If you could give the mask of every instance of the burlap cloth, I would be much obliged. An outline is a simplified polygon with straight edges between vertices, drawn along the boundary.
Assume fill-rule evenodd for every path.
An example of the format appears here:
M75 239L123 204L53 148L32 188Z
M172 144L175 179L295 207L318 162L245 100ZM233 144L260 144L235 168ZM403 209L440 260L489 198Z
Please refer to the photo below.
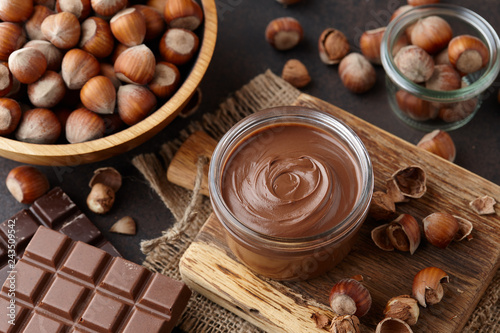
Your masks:
M167 182L166 169L175 152L189 135L197 130L203 130L218 140L237 121L254 112L268 107L292 104L301 92L269 71L252 80L220 105L219 109L205 114L201 121L194 122L179 134L178 138L163 145L159 154L148 154L137 156L133 159L134 166L140 171L174 216L177 222L159 238L141 242L141 248L147 257L142 265L152 270L179 279L179 260L211 213L210 201L199 193L199 182L193 192ZM195 292L186 309L178 325L185 332L217 332L230 333L243 332L247 333L261 332L261 330ZM500 293L500 274L498 272L474 311L463 332L500 332L500 307L498 302ZM202 171L204 160L200 159L198 168Z

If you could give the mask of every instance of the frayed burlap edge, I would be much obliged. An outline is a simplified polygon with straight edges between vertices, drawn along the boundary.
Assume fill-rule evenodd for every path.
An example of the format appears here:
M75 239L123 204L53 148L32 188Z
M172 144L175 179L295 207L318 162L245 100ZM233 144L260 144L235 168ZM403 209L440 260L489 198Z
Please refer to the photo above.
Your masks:
M240 119L259 110L269 107L292 104L298 97L301 92L269 71L255 78L220 105L218 111L206 113L200 122L193 122L174 140L163 145L159 154L161 158L154 154L139 155L133 159L133 164L143 175L171 212L177 222L158 238L141 242L141 249L147 255L143 265L152 270L179 279L179 260L194 239L211 212L210 201L196 190L190 191L168 182L166 175L166 167L176 151L189 135L198 130L203 130L217 140ZM195 292L179 322L179 327L186 332L226 332L257 333L261 330ZM486 291L465 327L462 333L486 333L500 331L500 307L499 303L500 287L500 271L498 271ZM200 168L208 161L200 160L198 168Z

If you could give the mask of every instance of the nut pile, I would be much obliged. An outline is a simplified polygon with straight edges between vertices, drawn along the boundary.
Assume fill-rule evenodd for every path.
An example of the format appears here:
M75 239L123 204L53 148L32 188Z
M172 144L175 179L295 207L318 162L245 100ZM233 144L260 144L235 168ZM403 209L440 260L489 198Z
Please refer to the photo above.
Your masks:
M195 32L203 22L203 13L200 5L194 0L148 1L146 5L124 0L0 0L0 135L11 137L24 142L47 144L59 142L77 143L97 139L139 122L148 116L158 104L166 101L178 88L182 80L179 68L192 60L199 48L199 37Z

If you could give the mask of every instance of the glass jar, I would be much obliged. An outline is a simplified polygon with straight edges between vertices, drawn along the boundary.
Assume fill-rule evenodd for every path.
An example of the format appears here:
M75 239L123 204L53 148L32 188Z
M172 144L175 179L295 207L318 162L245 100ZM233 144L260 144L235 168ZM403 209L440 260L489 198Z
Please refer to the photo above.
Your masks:
M477 14L465 8L454 5L442 4L434 4L416 7L398 16L388 25L381 44L381 61L386 74L386 84L389 102L390 106L396 115L406 123L414 128L425 131L431 131L436 129L449 130L457 129L469 122L480 108L482 95L487 90L497 77L500 68L499 53L500 41L495 31L490 24ZM407 29L418 20L430 16L439 16L450 24L454 36L468 34L476 37L483 41L488 48L489 58L487 65L480 70L462 77L462 88L449 91L440 91L428 89L424 86L413 82L404 76L395 65L393 51L395 46L403 39ZM440 63L436 58L438 54L434 54L435 63Z
M209 171L209 191L213 210L224 228L228 246L240 261L256 273L277 280L304 280L318 276L331 269L347 255L367 214L373 191L373 172L368 152L360 139L352 130L330 114L302 107L291 106L267 109L246 117L229 130L219 142L212 156Z

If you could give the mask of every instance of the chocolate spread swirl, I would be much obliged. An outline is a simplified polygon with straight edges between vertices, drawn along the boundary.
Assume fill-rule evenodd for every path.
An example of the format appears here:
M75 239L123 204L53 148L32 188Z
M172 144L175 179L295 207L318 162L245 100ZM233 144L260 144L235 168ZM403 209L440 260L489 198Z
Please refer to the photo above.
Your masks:
M267 127L245 139L231 154L223 171L222 188L222 195L231 212L246 226L260 233L270 236L292 238L314 236L330 229L341 222L351 211L360 193L359 172L351 152L338 138L312 126L297 124Z

